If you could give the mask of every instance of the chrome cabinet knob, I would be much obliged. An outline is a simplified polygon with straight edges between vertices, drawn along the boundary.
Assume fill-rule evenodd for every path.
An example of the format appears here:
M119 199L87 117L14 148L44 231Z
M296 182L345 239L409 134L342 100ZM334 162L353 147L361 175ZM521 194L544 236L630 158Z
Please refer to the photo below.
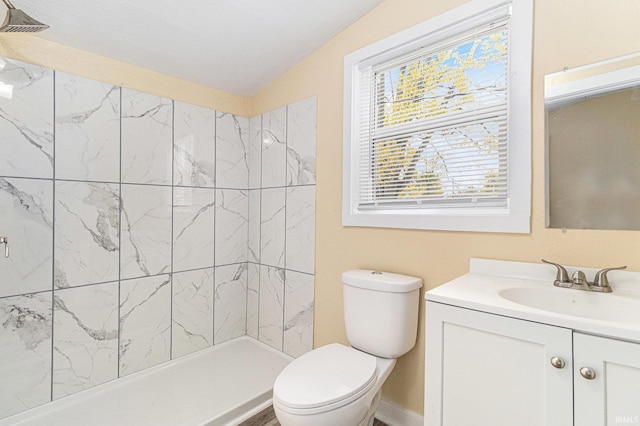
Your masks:
M561 358L555 356L551 358L550 362L552 366L558 369L561 369L565 367L565 361Z
M596 372L591 368L587 367L583 367L579 370L582 377L583 377L588 380L592 380L596 378Z

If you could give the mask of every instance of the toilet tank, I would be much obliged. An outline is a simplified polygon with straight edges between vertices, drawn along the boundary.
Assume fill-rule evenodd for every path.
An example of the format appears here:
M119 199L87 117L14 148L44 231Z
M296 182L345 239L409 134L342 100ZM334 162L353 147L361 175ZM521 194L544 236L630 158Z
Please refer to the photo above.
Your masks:
M398 358L414 347L417 336L419 294L422 283L421 278L392 273L369 270L350 270L342 274L345 326L348 341L353 347L376 356L387 358Z

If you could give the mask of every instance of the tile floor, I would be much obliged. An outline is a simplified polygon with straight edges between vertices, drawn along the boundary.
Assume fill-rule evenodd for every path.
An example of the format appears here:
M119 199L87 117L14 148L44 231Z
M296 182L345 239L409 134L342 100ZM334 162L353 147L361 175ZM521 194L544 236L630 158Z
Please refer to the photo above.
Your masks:
M273 410L273 406L270 406L265 409L251 418L240 424L239 426L280 426L280 424L276 418ZM379 420L375 419L373 425L374 426L389 426Z

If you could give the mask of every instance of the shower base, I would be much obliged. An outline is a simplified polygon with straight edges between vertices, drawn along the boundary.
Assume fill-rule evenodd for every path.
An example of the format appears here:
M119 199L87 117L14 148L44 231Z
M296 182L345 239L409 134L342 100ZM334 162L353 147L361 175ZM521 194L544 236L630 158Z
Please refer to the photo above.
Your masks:
M113 381L0 420L0 426L16 425L35 426L81 426L144 425L225 426L237 425L271 404L272 388L276 376L293 359L249 337L244 336Z

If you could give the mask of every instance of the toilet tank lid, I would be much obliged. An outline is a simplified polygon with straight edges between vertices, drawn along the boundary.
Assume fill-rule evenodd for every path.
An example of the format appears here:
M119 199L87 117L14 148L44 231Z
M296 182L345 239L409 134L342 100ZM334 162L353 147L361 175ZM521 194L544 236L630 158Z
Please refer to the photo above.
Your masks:
M342 274L342 282L347 285L355 287L379 291L401 293L413 291L422 287L422 279L420 278L394 273L370 270L351 270L347 271Z

